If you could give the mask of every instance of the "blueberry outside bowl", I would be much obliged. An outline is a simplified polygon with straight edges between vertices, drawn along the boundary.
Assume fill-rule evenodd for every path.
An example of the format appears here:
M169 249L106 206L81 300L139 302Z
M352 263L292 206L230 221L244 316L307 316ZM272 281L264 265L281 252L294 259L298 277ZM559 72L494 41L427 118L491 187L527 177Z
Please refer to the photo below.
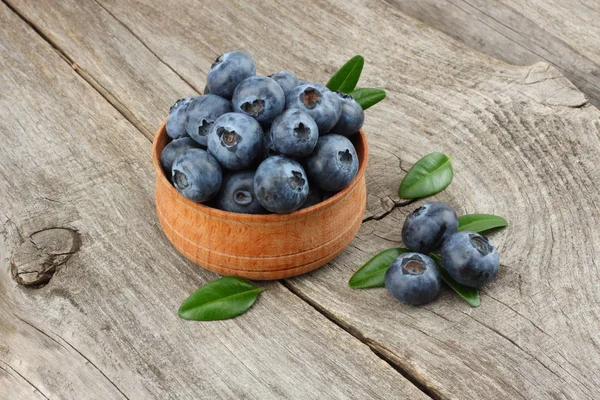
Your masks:
M160 163L160 154L169 141L165 128L166 119L159 128L154 138L152 156L156 177L156 208L159 221L166 236L176 249L197 265L220 274L236 276L254 280L272 280L292 277L311 271L324 265L333 259L350 244L359 229L366 207L366 190L365 171L368 160L368 145L364 131L360 131L353 140L359 160L359 169L357 175L347 187L328 199L313 206L287 214L252 215L227 212L190 201L182 196L171 184L165 175Z

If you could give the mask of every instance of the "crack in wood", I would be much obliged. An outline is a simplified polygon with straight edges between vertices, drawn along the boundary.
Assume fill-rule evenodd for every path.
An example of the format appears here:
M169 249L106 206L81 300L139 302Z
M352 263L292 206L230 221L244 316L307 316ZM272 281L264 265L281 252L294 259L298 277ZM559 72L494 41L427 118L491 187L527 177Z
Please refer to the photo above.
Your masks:
M118 18L117 19L116 15L109 10L101 3L97 0L92 0L100 7L105 11L115 20L120 24L134 37L139 41L142 46L143 46L164 65L168 68L184 82L194 91L199 94L203 94L203 90L201 90L193 85L191 82L186 79L170 65L166 62L139 37L130 27Z
M340 319L333 313L322 306L295 288L290 282L284 280L280 283L291 292L310 306L316 311L340 328L370 348L372 352L398 372L429 397L436 400L443 398L441 394L434 388L428 384L426 378L418 375L413 371L408 370L388 356L391 351L382 345L367 338L362 332Z
M14 252L10 262L10 266L13 277L20 285L33 288L40 288L47 284L60 266L66 263L79 249L81 245L81 239L79 233L73 229L67 228L52 227L40 230L31 234L28 239L19 246Z
M0 362L1 362L5 365L12 371L16 374L26 382L36 391L46 399L49 400L49 397L44 394L39 388L23 375L20 373L10 365L2 360L0 360ZM4 370L8 373L10 374L10 372L4 368L3 369L0 365L0 368Z
M134 113L130 110L90 75L84 70L56 43L30 20L25 15L20 12L7 0L1 0L8 8L32 29L46 42L50 45L69 66L76 73L103 97L107 101L126 119L147 138L152 141L154 134L146 129L137 118Z
M363 223L374 220L379 221L383 219L387 216L389 215L396 209L408 206L420 199L409 199L411 200L401 201L394 201L393 199L394 203L393 206L388 210L378 215L373 215L363 219Z

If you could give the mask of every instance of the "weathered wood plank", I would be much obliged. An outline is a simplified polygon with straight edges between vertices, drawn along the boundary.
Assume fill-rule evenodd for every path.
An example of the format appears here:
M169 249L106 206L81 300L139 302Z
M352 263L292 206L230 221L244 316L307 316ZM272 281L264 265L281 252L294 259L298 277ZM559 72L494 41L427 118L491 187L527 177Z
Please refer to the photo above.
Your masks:
M188 263L167 243L156 221L153 198L153 172L150 161L150 142L80 77L31 29L2 3L0 7L0 149L0 316L0 398L34 398L35 390L47 398L102 399L137 398L356 398L427 398L424 394L355 338L345 332L278 283L269 283L252 312L234 320L203 324L180 320L175 313L181 301L201 284L216 277ZM11 257L18 253L18 266L39 264L58 267L48 285L38 289L25 288L15 282L10 271ZM75 246L74 235L81 240L81 247ZM32 260L24 257L30 248Z
M600 107L600 22L600 5L597 1L567 0L534 1L528 0L501 0L492 2L484 0L426 0L422 1L400 0L385 0L403 12L421 21L478 50L510 63L518 65L529 65L539 61L547 61L555 65L581 90L585 93L593 104Z
M587 216L598 215L599 198L593 188L598 186L599 113L559 72L544 62L528 67L509 66L474 52L381 3L343 2L306 2L295 4L274 1L249 4L242 2L220 2L218 6L189 0L167 9L158 1L127 3L105 0L101 3L185 79L200 87L214 53L242 46L256 57L261 74L292 66L298 74L324 81L344 59L361 52L368 59L362 85L386 87L390 98L368 112L366 127L372 149L369 190L377 195L369 199L370 205L381 200L387 208L399 200L394 196L403 170L428 151L443 151L453 156L457 178L441 198L450 201L462 212L487 212L505 215L511 222L511 228L493 237L501 245L503 269L498 281L484 290L484 306L473 310L446 291L436 303L422 308L405 307L391 300L382 290L352 291L345 284L358 265L383 248L398 245L404 209L395 210L383 219L367 221L351 247L326 268L285 284L365 341L441 398L596 398L600 392L599 330L597 325L600 300L592 277L599 274L592 249L600 244L598 230ZM87 50L63 32L56 22L40 17L41 11L21 1L18 8L47 30L61 46L74 46L74 59ZM198 24L198 15L211 15L215 25ZM109 56L123 58L116 51Z

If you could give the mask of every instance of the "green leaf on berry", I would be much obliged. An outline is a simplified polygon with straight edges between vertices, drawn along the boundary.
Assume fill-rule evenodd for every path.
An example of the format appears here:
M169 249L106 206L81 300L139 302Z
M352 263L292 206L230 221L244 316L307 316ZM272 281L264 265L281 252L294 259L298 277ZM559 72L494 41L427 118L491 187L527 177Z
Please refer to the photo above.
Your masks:
M435 253L431 253L430 256L436 263L440 272L442 280L472 307L480 307L481 301L478 289L466 286L459 283L454 280L443 267L441 261L440 255Z
M364 65L364 57L357 55L344 64L331 78L326 85L331 91L338 91L348 93L354 90L359 79Z
M264 289L255 286L249 282L243 279L235 277L223 277L207 284L201 287L186 299L181 305L178 311L179 318L190 320L205 321L222 320L232 318L242 314L250 308L254 303L259 295Z
M451 183L453 176L453 172L449 157L441 153L430 153L422 158L414 164L402 181L398 190L399 197L409 199L421 198L436 194L442 191Z
M509 223L503 218L495 215L483 214L469 214L458 217L459 226L458 227L458 231L467 231L479 233L493 229L497 228L506 227Z
M376 104L382 100L386 97L386 93L383 89L367 88L361 88L353 91L349 93L361 106L365 110Z
M384 286L385 274L392 262L401 254L408 252L408 250L404 248L391 248L376 255L372 258L358 270L356 272L349 281L349 286L353 288L365 288L382 287Z

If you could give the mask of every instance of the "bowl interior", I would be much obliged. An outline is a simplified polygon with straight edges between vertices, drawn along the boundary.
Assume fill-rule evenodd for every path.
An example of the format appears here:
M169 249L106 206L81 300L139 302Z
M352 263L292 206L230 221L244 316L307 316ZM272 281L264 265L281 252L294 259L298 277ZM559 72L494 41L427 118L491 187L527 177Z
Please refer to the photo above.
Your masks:
M359 183L360 179L364 176L368 159L368 145L364 131L361 129L357 134L353 135L350 139L355 147L359 161L359 169L355 177L350 184L330 198L315 205L286 214L246 214L234 213L217 209L204 204L194 202L180 195L177 190L171 183L167 177L160 163L160 156L165 146L171 141L170 137L166 134L166 118L157 131L153 144L152 158L155 171L157 175L158 184L170 186L168 190L178 193L178 198L189 207L193 207L216 218L234 219L248 221L276 222L284 220L288 218L295 218L314 213L318 213L332 204L341 200Z

